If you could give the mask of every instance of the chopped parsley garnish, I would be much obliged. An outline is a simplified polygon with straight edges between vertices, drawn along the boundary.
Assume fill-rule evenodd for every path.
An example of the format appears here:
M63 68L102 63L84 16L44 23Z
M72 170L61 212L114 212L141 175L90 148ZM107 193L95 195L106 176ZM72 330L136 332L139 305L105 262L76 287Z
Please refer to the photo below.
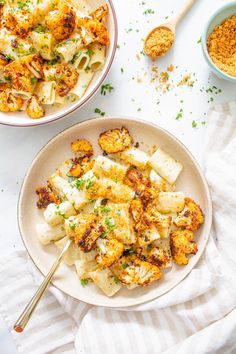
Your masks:
M58 62L59 58L58 58L48 61L47 62L48 65L54 65Z
M17 3L18 7L20 10L24 10L29 11L29 7L27 3L28 2L30 1L22 2L24 1L18 1Z
M112 231L115 227L116 226L113 219L108 217L106 218L105 219L105 223L109 231Z
M71 230L75 230L76 226L75 222L74 224L70 224L69 226Z
M192 123L192 127L195 128L197 127L197 124L195 120L193 120Z
M127 263L123 263L122 266L123 269L125 269L129 266L128 265Z
M85 184L85 180L81 179L75 179L77 180L73 181L73 186L76 187L79 191L83 188Z
M183 109L180 109L180 110L176 116L175 119L178 120L182 118L183 116Z
M145 15L150 14L154 14L155 12L155 11L151 9L148 9L144 11L143 14Z
M109 93L113 91L114 89L114 87L110 84L104 84L106 85L102 85L101 88L101 94L104 95L106 95L109 91Z
M98 211L100 208L101 212L110 212L111 210L111 208L107 206L101 205L99 206L94 208L94 211Z
M57 74L56 76L58 80L62 80L62 74Z
M132 246L128 251L129 254L131 255L136 253L136 251Z
M198 44L201 43L201 36L197 42Z
M101 111L101 109L97 108L95 108L94 112L101 115L101 116L105 116L105 112Z
M119 278L115 276L114 278L114 282L117 284L121 283L120 282Z
M39 33L45 33L45 27L43 25L39 24L37 26L33 28L33 31Z
M89 279L81 279L80 282L83 287L87 286L89 282Z
M90 57L94 54L96 53L92 50L90 49L88 49L85 54L86 54Z
M108 232L104 232L99 236L104 239L104 237L105 239L108 234Z
M124 70L121 66L121 73L124 73Z
M32 77L34 78L31 78L31 82L33 85L37 83L37 81L38 81L36 77Z
M94 184L94 182L91 178L87 180L86 189L87 189L91 188Z

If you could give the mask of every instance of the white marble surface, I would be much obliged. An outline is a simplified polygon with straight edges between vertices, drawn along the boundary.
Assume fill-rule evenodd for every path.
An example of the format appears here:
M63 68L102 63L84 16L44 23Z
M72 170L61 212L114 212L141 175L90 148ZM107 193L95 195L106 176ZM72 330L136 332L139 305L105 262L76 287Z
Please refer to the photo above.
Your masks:
M0 216L1 220L0 239L0 256L23 247L18 230L16 213L18 197L21 183L31 161L40 148L52 137L62 130L88 117L95 116L94 110L97 106L108 115L132 116L154 122L176 135L191 151L201 163L202 155L202 145L205 127L201 122L206 121L206 113L213 102L207 103L213 98L215 103L225 102L236 98L236 90L233 84L220 80L210 73L209 69L202 56L201 46L198 42L204 25L213 11L231 1L223 0L198 0L192 10L178 27L176 42L172 51L158 62L158 68L165 71L167 66L171 64L179 67L170 74L170 79L179 82L182 74L195 73L192 79L197 80L192 88L184 86L171 88L164 96L154 88L158 85L150 82L151 62L141 54L139 60L136 56L142 49L142 39L151 27L165 21L165 17L176 11L184 0L175 1L171 0L160 1L148 0L114 0L119 24L119 46L113 66L106 82L114 86L114 91L104 97L98 92L94 98L82 109L66 119L45 126L32 128L17 128L0 126ZM13 354L17 353L10 336L2 320L0 318L0 354ZM217 94L204 91L214 86L223 91ZM183 117L179 120L174 119L180 110L183 109ZM144 12L150 8L156 13L144 15ZM192 127L192 120L197 121L197 128ZM123 67L124 73L120 72Z

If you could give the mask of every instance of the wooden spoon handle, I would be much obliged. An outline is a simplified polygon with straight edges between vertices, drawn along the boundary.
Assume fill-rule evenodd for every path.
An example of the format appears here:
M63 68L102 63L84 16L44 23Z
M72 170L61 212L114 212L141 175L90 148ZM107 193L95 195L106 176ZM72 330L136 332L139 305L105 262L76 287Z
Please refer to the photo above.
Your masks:
M197 0L186 0L186 1L179 12L173 19L171 22L172 22L175 27L179 22L191 8Z

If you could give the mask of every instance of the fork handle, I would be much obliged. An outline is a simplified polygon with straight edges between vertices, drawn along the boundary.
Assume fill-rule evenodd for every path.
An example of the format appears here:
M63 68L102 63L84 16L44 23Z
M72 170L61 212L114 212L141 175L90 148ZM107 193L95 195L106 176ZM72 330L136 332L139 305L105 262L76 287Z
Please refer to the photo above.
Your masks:
M15 331L19 333L23 332L23 331L32 315L39 302L48 286L54 274L58 268L62 260L72 241L72 239L68 240L64 248L52 266L49 272L42 283L39 287L35 294L25 308L13 327Z

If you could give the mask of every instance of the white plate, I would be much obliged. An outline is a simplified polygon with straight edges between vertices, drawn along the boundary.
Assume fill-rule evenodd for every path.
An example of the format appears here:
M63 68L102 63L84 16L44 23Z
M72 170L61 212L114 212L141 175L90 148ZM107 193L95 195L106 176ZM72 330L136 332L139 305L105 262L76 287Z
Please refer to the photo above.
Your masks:
M24 180L19 198L18 215L19 226L24 243L34 263L45 276L58 253L54 245L42 246L37 239L36 230L36 224L43 221L42 212L36 208L37 197L35 191L37 187L44 185L49 176L53 173L63 160L73 156L70 147L70 143L77 138L85 138L92 142L96 154L101 153L97 140L100 133L110 128L127 127L136 142L140 142L140 148L145 150L154 145L159 146L172 156L183 164L184 168L177 182L177 190L181 190L188 196L194 199L201 207L205 216L205 222L198 232L196 238L198 246L198 253L190 257L189 264L183 267L175 266L166 274L161 281L155 282L146 287L139 287L129 291L125 287L112 298L106 297L95 284L82 287L74 269L62 264L54 277L53 284L64 292L78 299L91 304L112 307L130 306L146 302L164 294L182 281L195 265L203 252L208 240L212 218L212 209L210 196L207 184L198 164L188 150L172 135L158 126L139 120L127 118L113 118L93 119L77 124L62 132L50 141L38 154L33 161Z
M116 15L112 0L87 0L88 3L94 10L105 3L107 3L109 7L109 13L107 19L106 25L109 33L110 39L110 45L107 47L105 63L101 71L96 72L92 80L83 97L75 102L70 104L64 105L61 107L51 107L47 106L46 111L45 117L38 119L33 119L27 116L26 112L12 112L6 113L0 112L0 123L5 125L18 126L22 127L27 126L32 126L41 125L63 118L72 113L86 104L94 95L98 90L107 76L112 65L115 53L117 47L118 27Z

